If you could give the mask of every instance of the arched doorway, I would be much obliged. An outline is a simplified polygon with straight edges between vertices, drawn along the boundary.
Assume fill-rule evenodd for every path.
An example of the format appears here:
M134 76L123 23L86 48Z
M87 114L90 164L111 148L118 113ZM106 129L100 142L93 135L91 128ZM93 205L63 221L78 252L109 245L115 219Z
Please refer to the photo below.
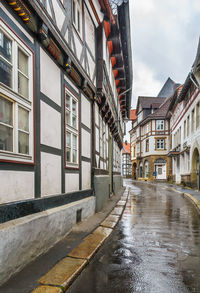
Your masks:
M164 159L160 158L158 159L154 162L154 168L156 176L156 179L161 180L165 180L167 179L166 172L166 161Z
M132 175L133 179L137 179L137 164L135 163L133 163L132 171Z
M200 171L199 164L200 164L199 159L199 152L197 148L195 148L193 152L192 159L192 166L191 179L192 185L196 188L200 189L200 178L199 169Z

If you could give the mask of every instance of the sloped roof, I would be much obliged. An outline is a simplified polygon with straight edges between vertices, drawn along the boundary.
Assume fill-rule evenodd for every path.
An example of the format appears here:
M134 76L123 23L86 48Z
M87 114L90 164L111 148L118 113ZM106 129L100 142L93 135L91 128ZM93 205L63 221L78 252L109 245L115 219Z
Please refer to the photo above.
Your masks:
M149 109L153 107L153 105L156 106L155 108L159 107L166 99L166 97L153 97L143 96L139 96L138 99L137 107L136 112L138 112L139 106L140 103L143 110L144 109Z
M142 121L141 125L145 124L148 121L154 119L165 119L167 115L170 104L172 97L169 97L169 98L165 100L163 104L153 113L147 116L144 120L145 121Z
M175 90L180 84L175 83L170 77L169 77L163 86L158 94L158 97L164 97L168 98L169 96L173 95L173 94Z
M130 143L125 143L124 141L123 145L123 149L122 153L124 154L129 153L130 155Z
M131 111L130 109L130 120L136 120L137 116L136 113L136 109L132 109Z

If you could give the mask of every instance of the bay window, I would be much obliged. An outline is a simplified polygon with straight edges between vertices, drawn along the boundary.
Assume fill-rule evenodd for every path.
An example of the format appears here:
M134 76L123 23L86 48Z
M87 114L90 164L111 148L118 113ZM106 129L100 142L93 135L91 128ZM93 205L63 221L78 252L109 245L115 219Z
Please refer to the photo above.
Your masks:
M66 120L65 118L66 124L66 165L68 166L77 167L79 162L78 159L78 101L76 97L75 97L67 91L66 90L65 97L65 106Z
M0 22L0 159L9 160L33 162L33 54L32 52L3 22Z
M156 139L156 149L164 149L165 145L163 144L165 144L165 140L163 139Z

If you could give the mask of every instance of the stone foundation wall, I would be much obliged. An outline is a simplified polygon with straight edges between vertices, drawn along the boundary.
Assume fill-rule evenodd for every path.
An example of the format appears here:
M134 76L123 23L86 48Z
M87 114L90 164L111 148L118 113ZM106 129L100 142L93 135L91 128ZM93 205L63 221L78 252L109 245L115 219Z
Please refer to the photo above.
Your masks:
M5 282L15 273L23 269L23 267L40 255L47 251L67 234L69 233L72 228L76 223L76 214L77 210L82 209L82 220L83 220L93 215L95 211L95 197L92 196L85 199L59 207L51 209L4 223L0 225L0 243L1 241L0 250L0 285Z

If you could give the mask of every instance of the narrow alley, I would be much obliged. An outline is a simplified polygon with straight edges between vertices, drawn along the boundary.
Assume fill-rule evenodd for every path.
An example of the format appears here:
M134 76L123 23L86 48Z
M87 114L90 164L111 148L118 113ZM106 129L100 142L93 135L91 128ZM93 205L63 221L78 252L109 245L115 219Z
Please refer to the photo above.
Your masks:
M131 293L135 292L150 293L173 293L200 292L200 281L199 277L200 263L200 233L199 229L200 221L199 215L194 205L180 194L173 191L169 186L162 184L142 183L133 181L129 179L126 182L130 189L130 196L122 218L117 227L109 239L96 255L92 261L69 289L67 293L80 293L89 292L96 293L101 292L118 293L122 292Z

